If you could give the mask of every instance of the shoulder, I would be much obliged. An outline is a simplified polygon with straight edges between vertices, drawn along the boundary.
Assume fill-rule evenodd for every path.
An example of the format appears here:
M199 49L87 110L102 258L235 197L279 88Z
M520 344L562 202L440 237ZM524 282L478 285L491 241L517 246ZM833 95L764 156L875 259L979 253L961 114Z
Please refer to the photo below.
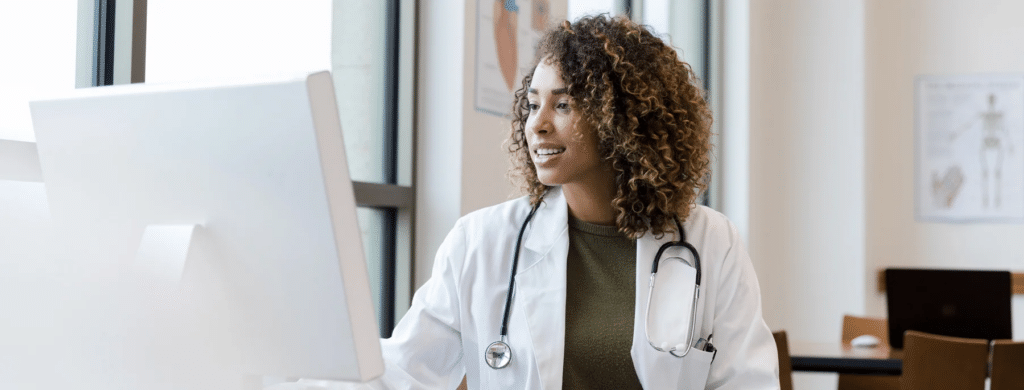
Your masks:
M738 231L734 224L722 213L706 206L700 205L695 205L691 210L689 215L684 225L688 235L692 234L711 239L730 241L738 240Z
M456 228L464 230L465 234L479 238L493 235L508 236L508 231L518 229L531 209L528 196L524 196L470 212L457 221Z
M465 225L488 224L498 223L502 221L519 221L530 211L531 207L528 196L525 196L473 211L460 218L459 222Z
M732 222L722 213L705 206L697 205L691 212L684 226L686 240L698 250L709 275L720 274L723 269L732 269L749 262L749 256L738 230Z

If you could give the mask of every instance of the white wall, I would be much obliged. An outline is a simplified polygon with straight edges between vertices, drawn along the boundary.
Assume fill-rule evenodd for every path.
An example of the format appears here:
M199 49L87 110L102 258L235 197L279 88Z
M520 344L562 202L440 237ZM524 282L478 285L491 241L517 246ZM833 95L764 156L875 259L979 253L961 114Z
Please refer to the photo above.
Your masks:
M415 285L420 286L428 279L437 248L459 217L474 210L499 203L514 197L518 192L507 178L508 155L502 145L509 133L509 120L474 110L474 92L477 0L452 0L419 3L418 61L416 206ZM556 21L566 18L566 0L550 0L551 19Z

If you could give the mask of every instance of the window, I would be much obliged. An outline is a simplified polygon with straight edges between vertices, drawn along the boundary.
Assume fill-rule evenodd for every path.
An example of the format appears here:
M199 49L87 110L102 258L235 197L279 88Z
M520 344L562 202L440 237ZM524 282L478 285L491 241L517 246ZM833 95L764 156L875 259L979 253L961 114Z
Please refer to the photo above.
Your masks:
M0 140L9 140L34 142L28 102L32 100L75 87L76 26L77 22L76 8L73 2L29 2L5 3L4 12L0 13L0 52L4 52L3 70L0 74L0 128Z
M102 59L94 70L97 85L132 82L163 83L173 82L247 79L332 70L350 169L359 208L358 214L382 337L390 336L395 320L406 312L411 295L411 259L413 203L412 166L415 0L312 0L286 3L250 2L235 0L135 0L131 1L95 0L96 10L96 57ZM91 9L78 11L93 15Z

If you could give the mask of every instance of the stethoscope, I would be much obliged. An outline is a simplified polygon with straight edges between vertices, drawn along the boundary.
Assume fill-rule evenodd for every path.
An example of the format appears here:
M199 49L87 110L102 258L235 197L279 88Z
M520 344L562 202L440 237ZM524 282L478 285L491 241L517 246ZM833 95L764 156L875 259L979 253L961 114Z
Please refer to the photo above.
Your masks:
M649 344L656 350L669 353L674 356L681 358L687 355L689 351L689 343L692 339L695 326L696 315L701 275L701 267L700 260L697 250L686 241L684 230L678 220L673 218L680 234L680 240L667 242L660 247L653 262L650 280L650 286L647 305L647 317L645 321L645 331ZM654 291L655 281L662 255L667 249L680 246L684 247L692 254L694 262L693 266L696 271L696 275L690 317L690 325L686 338L687 342L671 346L666 343L659 345L655 344L650 338L649 327L651 308L651 299ZM509 284L505 305L499 340L488 345L484 352L484 359L487 365L494 369L500 369L508 366L512 358L511 349L507 342L509 316L521 243L526 227L540 206L539 201L531 210L520 228L514 252ZM676 352L682 350L681 354Z

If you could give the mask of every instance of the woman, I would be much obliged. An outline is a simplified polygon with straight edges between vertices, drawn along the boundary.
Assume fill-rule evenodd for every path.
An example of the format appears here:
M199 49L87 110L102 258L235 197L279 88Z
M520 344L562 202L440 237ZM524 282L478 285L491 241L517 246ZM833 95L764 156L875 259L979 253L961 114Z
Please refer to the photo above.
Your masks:
M379 385L390 388L454 389L465 376L469 389L646 388L778 389L776 345L761 315L759 290L752 265L734 227L719 213L694 203L709 171L710 113L689 66L678 60L675 51L645 29L625 19L599 16L564 23L541 39L539 61L516 95L509 149L528 196L477 211L460 219L439 249L430 280L416 293L411 307L390 338L381 341L387 370ZM701 258L701 287L692 335L676 345L649 340L646 328L651 264L662 244L680 240L679 225ZM691 300L668 300L652 305L653 327L665 335L688 331ZM680 294L692 293L693 277L685 280L685 267L676 276L659 274L659 282ZM691 347L696 339L711 339L718 352L703 344ZM692 258L680 246L670 256ZM498 340L507 343L512 359L502 352ZM673 318L668 327L658 325L661 317Z

